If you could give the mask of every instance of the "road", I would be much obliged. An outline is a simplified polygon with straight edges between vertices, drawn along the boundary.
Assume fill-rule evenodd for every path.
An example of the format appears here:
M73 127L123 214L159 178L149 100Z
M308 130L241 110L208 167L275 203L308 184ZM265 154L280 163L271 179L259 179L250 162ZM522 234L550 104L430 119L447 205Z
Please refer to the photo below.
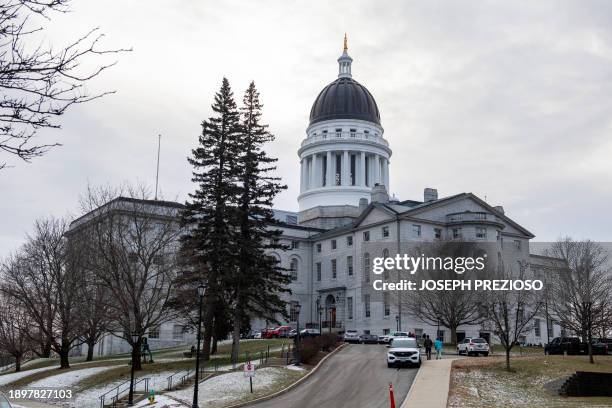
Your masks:
M394 385L396 406L399 406L405 398L417 372L417 368L389 369L386 364L386 349L384 345L349 345L323 363L316 373L290 391L276 398L253 405L248 408L341 408L345 407L356 408L389 408L389 393L388 386L390 382Z

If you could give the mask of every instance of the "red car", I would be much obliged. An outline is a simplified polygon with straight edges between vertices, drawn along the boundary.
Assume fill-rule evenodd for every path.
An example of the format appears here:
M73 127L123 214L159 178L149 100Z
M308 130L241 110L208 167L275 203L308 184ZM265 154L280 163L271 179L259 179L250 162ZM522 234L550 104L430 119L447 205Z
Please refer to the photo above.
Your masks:
M271 331L272 335L272 337L281 338L287 338L289 335L290 330L291 332L291 327L289 326L280 326L275 329Z
M274 337L273 333L275 329L270 328L266 328L266 329L261 330L261 338L264 339L270 339Z

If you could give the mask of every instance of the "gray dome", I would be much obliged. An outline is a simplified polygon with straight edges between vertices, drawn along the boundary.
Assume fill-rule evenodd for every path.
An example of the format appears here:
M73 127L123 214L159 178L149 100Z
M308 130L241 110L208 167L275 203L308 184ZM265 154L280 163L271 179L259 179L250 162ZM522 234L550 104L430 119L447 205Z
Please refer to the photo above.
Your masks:
M336 80L325 87L317 97L312 107L310 115L310 125L321 121L337 119L354 119L368 121L380 125L380 114L376 103L370 92L361 84L349 77L341 77Z

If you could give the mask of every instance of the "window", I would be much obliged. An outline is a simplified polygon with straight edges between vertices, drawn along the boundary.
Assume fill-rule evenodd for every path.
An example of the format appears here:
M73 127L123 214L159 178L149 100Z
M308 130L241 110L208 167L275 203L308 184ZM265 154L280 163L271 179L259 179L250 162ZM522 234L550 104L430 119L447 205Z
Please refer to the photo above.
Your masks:
M297 225L297 216L293 215L286 215L286 223L292 225Z
M316 249L317 253L320 253L322 249L322 247L321 243L317 243L316 245Z
M182 340L184 336L184 326L175 324L173 327L173 339L176 340Z
M317 281L321 282L321 273L322 269L321 262L317 262L316 265L316 271Z
M538 318L534 319L534 330L536 338L541 336L541 323L540 319L536 319Z
M293 258L290 262L290 272L291 280L296 281L298 278L298 263L297 259Z
M453 234L453 239L461 239L462 235L461 228L455 228L452 230Z
M521 241L519 240L514 240L514 242L516 249L520 251L521 249Z
M367 139L368 139L369 135L369 130L364 130L364 138Z
M370 232L368 231L364 231L363 234L363 241L370 241Z
M388 226L384 226L383 228L382 226L382 234L383 238L389 237L389 228Z
M160 335L160 326L158 325L156 326L150 327L148 331L148 338L151 339L159 339Z
M501 240L501 235L500 231L496 231L496 240L499 241Z
M341 170L343 166L342 165L342 156L338 153L335 157L336 161L336 165L335 184L336 186L340 186L342 183L342 174Z
M390 334L390 329L386 328L388 329L383 329L383 335L387 335Z
M352 276L353 274L353 258L352 256L348 256L347 259L347 272L348 276Z
M299 249L299 241L292 240L291 243L291 249Z
M297 306L300 304L297 302L291 302L290 304L290 308L289 312L290 320L291 322L295 322L298 320L299 314L297 310Z
M342 136L342 128L337 128L335 129L336 135L337 138L341 138Z
M353 138L357 137L356 136L356 129L350 129L350 136Z
M445 330L438 330L437 333L437 338L441 339L442 342L444 342L445 338Z
M331 261L332 279L336 279L337 277L337 261L336 259L332 259Z
M479 239L486 239L486 228L482 227L476 227L476 238Z
M435 239L441 239L442 237L442 229L440 228L434 228L434 235Z
M422 339L423 335L423 329L417 328L415 328L414 331L415 336L417 340L418 340Z
M347 236L346 239L346 243L347 247L351 247L353 244L353 237L351 236Z
M336 240L332 240L331 243L331 249L334 250L337 248L337 242Z
M353 298L351 297L347 297L347 318L348 320L352 320L353 318Z
M365 317L368 318L369 318L371 314L370 305L370 294L364 294L363 299L364 297L364 309Z
M352 154L350 156L350 173L349 175L350 185L356 185L356 176L355 178L356 172L356 165L357 167L356 160L357 160L356 155Z
M383 295L383 312L384 316L388 316L390 315L390 311L389 294L388 292L384 292Z
M421 236L421 226L419 225L412 225L412 227L413 237L420 238Z
M323 139L326 139L327 138L328 130L324 130L323 129L322 134Z
M363 264L364 278L365 282L370 282L370 257L369 253L365 253L363 259Z

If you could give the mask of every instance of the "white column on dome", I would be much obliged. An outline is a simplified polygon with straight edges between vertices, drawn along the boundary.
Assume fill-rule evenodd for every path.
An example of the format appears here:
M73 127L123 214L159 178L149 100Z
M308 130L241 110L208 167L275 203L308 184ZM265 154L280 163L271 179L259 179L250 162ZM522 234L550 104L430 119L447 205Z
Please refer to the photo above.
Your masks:
M389 183L389 160L385 158L384 161L384 183L388 192L389 192L390 188Z
M379 155L374 155L373 158L373 164L372 166L374 171L373 178L373 185L377 184L378 182L380 185L380 166Z
M347 150L343 151L342 170L342 177L341 181L343 186L347 186L350 185L349 180L350 166L350 162L349 153Z
M327 151L327 155L326 162L327 160L326 168L326 186L331 188L334 184L334 178L332 170L332 153L331 151Z
M366 172L365 174L366 166L366 156L364 151L360 152L360 165L359 174L360 172L359 181L359 185L364 186L366 186Z
M303 192L305 188L304 181L304 159L301 159L300 162L300 192Z
M310 175L309 178L310 178L309 183L309 189L312 189L316 187L316 154L312 154L311 157Z

